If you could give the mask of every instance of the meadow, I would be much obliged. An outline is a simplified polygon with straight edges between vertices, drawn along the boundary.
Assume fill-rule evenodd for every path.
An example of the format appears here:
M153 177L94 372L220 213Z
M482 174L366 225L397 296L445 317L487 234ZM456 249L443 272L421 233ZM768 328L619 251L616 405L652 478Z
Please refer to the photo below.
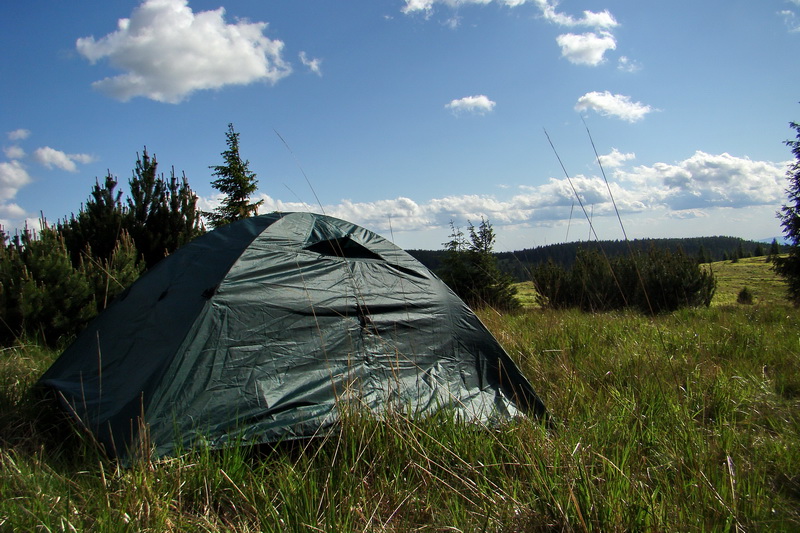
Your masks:
M421 421L393 415L376 420L350 412L338 431L312 441L271 447L234 447L219 451L199 449L180 457L154 462L143 459L124 469L98 452L89 439L64 424L52 425L48 409L28 391L58 353L25 343L0 352L0 531L480 531L791 531L800 529L800 313L782 298L782 285L762 259L712 264L719 283L712 306L650 317L634 312L591 314L537 309L533 304L524 311L507 315L483 309L481 318L523 370L553 415L551 425L527 418L486 429L452 422L446 415ZM754 295L753 305L736 304L736 295L745 283Z

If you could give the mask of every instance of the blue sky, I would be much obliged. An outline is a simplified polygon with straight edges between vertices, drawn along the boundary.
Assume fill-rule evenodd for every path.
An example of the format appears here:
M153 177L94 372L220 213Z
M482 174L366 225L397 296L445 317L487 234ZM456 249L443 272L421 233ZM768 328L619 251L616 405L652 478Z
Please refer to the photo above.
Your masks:
M407 248L439 248L448 237L450 220L461 226L487 216L497 231L497 250L511 250L589 238L589 225L576 200L577 193L600 239L622 238L609 188L629 238L727 235L761 240L781 234L775 214L784 200L786 166L792 155L781 142L794 136L787 123L799 119L800 0L676 0L671 2L548 0L114 0L4 2L0 10L0 69L0 222L9 231L35 222L42 212L50 222L78 211L95 181L112 172L125 190L138 153L146 146L164 172L184 172L207 210L217 201L208 166L220 164L228 122L241 134L241 152L257 175L264 209L322 211L363 225ZM609 184L603 178L587 133L589 128ZM566 168L568 180L549 144L546 130Z

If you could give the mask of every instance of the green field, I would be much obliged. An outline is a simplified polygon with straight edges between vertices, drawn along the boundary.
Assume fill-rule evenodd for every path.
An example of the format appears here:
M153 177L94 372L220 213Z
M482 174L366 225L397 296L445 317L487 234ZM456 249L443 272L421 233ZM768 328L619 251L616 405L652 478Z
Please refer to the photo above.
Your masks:
M779 285L761 260L742 260L737 263L713 264L719 288L711 308L684 310L654 317L628 312L596 314L530 309L510 316L484 310L480 316L517 362L553 413L552 429L530 418L490 429L461 425L445 417L420 421L390 416L379 421L351 413L339 432L299 446L255 449L240 447L221 451L195 450L184 456L155 463L143 460L126 469L101 456L85 436L48 423L48 410L28 394L31 385L57 354L28 344L0 351L0 531L552 531L800 531L800 313L782 299ZM753 306L734 303L744 282L756 295Z
M718 280L717 290L711 305L725 305L736 304L738 294L745 286L753 293L755 305L786 305L786 282L771 270L771 263L767 263L764 257L741 258L737 262L727 261L716 262L709 265Z

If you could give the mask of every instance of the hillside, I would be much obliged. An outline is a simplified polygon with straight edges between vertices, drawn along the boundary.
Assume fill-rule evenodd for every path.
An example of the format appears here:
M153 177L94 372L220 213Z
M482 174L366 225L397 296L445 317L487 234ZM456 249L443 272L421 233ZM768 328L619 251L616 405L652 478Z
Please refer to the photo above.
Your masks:
M724 261L715 262L708 265L712 270L717 280L717 289L712 302L712 306L736 304L739 292L746 287L750 290L754 297L753 303L757 305L789 305L786 295L786 282L773 271L770 263L765 261L764 257L755 257L751 258L743 258L736 262Z

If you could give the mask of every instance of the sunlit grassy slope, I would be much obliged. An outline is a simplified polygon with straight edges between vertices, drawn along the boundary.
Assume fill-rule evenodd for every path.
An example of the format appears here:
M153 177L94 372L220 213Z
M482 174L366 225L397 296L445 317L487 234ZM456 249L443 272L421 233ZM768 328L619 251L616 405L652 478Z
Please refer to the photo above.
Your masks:
M746 287L750 290L754 297L753 304L758 305L788 305L786 294L786 282L772 270L772 263L766 261L764 257L738 259L738 262L726 261L716 262L709 265L718 281L717 289L711 305L725 305L736 304L739 292Z

